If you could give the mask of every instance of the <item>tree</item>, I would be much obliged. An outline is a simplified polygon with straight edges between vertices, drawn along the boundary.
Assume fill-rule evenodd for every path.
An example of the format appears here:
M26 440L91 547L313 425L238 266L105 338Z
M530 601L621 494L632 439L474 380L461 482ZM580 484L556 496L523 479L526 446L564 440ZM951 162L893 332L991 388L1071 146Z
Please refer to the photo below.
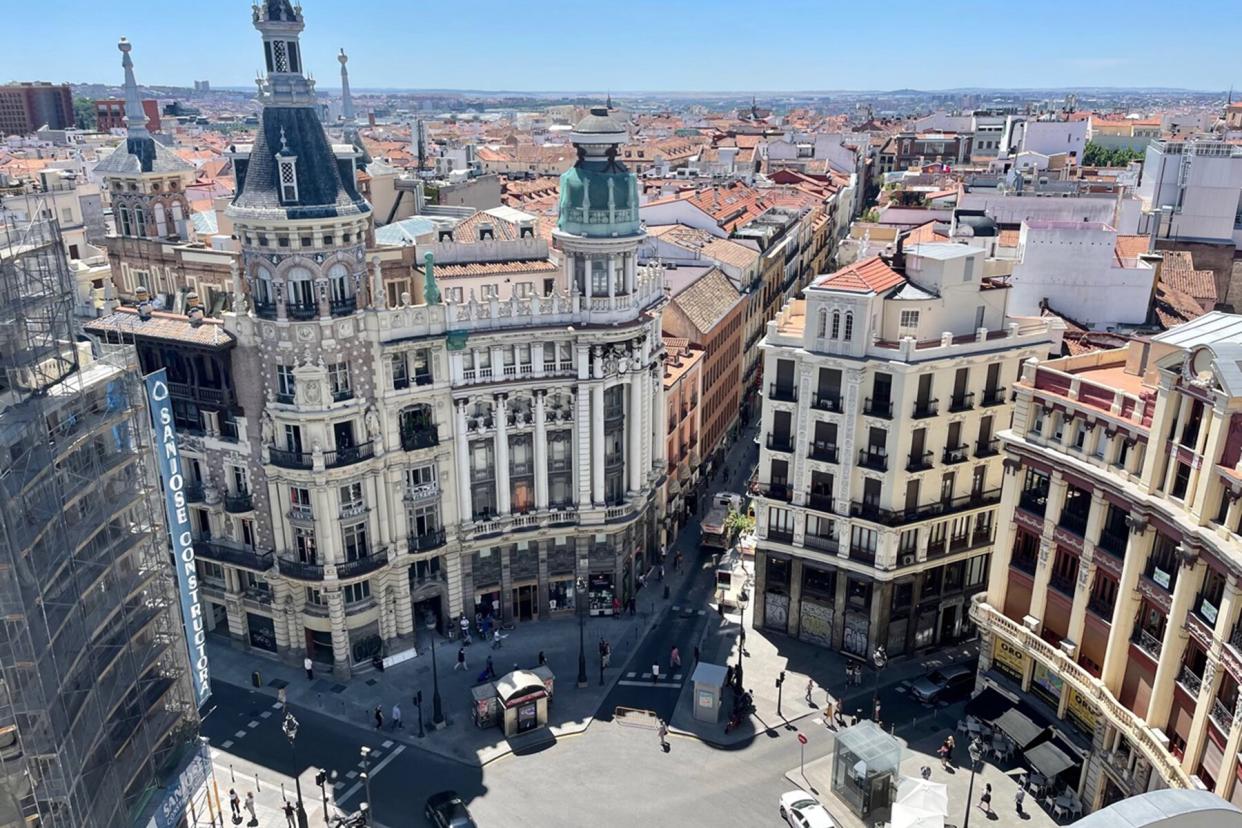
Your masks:
M756 521L753 515L730 509L725 521L725 525L731 536L736 536L754 529Z
M75 97L73 102L75 119L75 123L78 128L86 130L95 130L97 127L97 115L93 99L82 97Z
M1088 142L1085 149L1082 163L1086 166L1111 167L1123 167L1136 160L1142 161L1145 156L1145 151L1122 147L1110 148L1094 142Z

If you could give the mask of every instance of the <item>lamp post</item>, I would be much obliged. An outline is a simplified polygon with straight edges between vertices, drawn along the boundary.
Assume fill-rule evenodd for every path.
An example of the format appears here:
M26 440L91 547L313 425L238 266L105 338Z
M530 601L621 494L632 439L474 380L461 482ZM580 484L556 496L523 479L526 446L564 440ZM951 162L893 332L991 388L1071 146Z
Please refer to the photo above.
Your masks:
M580 643L578 661L578 669L577 684L579 688L586 688L589 683L586 664L584 631L586 604L586 580L582 577L578 577L575 582L577 611L579 623Z
M973 797L973 784L977 768L982 755L982 750L979 744L978 737L974 737L971 741L968 747L968 751L971 764L971 773L968 788L963 828L969 828L969 824L972 807Z
M878 697L880 686L880 674L886 665L888 659L885 649L882 645L878 645L872 655L872 661L875 668L875 686L873 700L873 718L878 725L879 723L879 701Z
M364 782L366 794L366 801L360 809L363 813L365 821L365 825L369 826L372 824L371 809L372 798L370 785L369 762L370 748L366 746L362 746L360 751L363 768L360 775Z
M435 654L435 646L436 624L433 622L426 627L431 633L431 659L433 671L433 727L438 729L444 725L444 719L441 698L438 685L438 669ZM420 732L421 730L421 704L420 706Z
M294 778L297 802L296 809L299 828L308 828L308 820L303 801L297 764L295 743L299 724L291 712L287 711L282 726L282 730L290 745L293 767L292 774Z

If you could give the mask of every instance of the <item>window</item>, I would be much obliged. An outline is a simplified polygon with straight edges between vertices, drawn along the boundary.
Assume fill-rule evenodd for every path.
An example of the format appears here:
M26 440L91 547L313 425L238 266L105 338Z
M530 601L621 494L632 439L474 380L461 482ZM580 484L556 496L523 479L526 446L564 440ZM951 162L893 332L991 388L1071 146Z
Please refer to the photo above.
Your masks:
M832 322L831 339L838 339L840 334L840 327L841 315L839 311L834 311L832 315Z
M285 203L297 202L298 198L298 191L296 175L296 159L289 157L278 157L278 164L280 180L281 201Z
M534 284L531 282L523 282L517 284L517 295L521 298L530 298L534 293Z
M335 303L343 303L352 297L348 268L340 262L330 268L328 273L331 296L331 301Z
M784 535L792 536L794 529L794 517L792 511L783 508L769 507L769 513L768 528L769 534Z
M287 365L277 365L277 402L288 403L292 403L295 395L296 385L293 366Z
M326 606L326 602L320 589L317 588L305 587L305 599L307 604L318 606Z
M1190 468L1186 463L1178 462L1172 489L1171 496L1180 499L1184 499L1186 495L1187 491L1190 472Z
M410 356L412 359L414 380L417 385L426 385L431 384L433 380L431 367L432 363L431 354L428 349L419 349L411 352Z
M402 353L390 355L390 362L392 377L392 386L394 390L399 390L409 388L409 381L408 368L406 354Z
M308 489L295 487L290 487L290 500L291 516L305 519L309 519L313 517L313 511L311 503L311 495Z
M331 392L334 400L339 401L348 399L352 397L349 368L348 362L339 362L328 365L328 373Z
M345 585L342 589L345 604L356 604L368 600L371 595L371 590L369 581L365 580L357 583Z
M827 312L821 309L818 314L817 335L821 339L825 337L827 324Z
M299 562L312 565L318 564L317 547L314 530L306 527L294 527L294 546L297 553Z
M852 341L853 317L852 311L845 314L845 320L843 340L847 342Z
M365 523L358 523L342 527L343 546L346 560L353 561L368 557L369 549L367 545L367 531Z
M342 516L361 514L365 509L365 505L362 486L362 482L355 482L339 487L340 506Z
M986 580L987 575L988 555L981 555L969 559L967 562L966 577L965 582L968 588L982 585Z
M919 311L915 310L902 310L900 316L900 328L905 329L917 329L919 321Z

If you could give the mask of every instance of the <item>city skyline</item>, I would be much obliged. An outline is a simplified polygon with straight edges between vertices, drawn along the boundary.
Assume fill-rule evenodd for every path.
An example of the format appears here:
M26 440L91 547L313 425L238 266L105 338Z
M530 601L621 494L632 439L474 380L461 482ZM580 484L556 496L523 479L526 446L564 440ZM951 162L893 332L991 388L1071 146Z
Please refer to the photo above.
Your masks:
M468 7L433 7L423 10L411 37L394 36L376 22L403 12L392 0L372 0L360 16L355 9L311 1L304 6L311 25L304 46L308 69L328 90L338 88L337 50L351 54L350 74L355 89L534 91L620 89L652 92L742 93L751 89L773 92L972 89L1155 88L1194 91L1227 89L1232 82L1218 57L1229 48L1227 28L1212 25L1227 4L1209 1L1181 9L1177 18L1164 17L1155 2L1104 3L1092 8L1093 18L1108 22L1110 38L1103 42L1089 26L1066 28L1064 14L1054 12L1014 27L1026 58L1012 61L1014 38L983 35L991 30L961 24L959 18L922 20L915 5L903 2L891 19L911 16L911 29L881 30L863 7L828 8L809 2L782 2L777 11L799 21L759 48L727 37L747 8L734 0L674 9L645 0L630 5L624 18L609 19L607 27L583 29L576 4L558 0L530 15L489 1ZM139 51L145 85L190 86L195 79L210 79L215 87L248 87L260 61L243 7L205 27L191 8L169 7L145 0L128 4L124 15L101 26L64 28L63 20L89 8L82 0L66 0L55 17L34 6L8 10L11 28L27 33L10 52L22 75L56 82L95 83L111 81L116 36L126 35ZM622 46L655 33L668 46L659 61ZM1153 42L1158 36L1164 57L1158 62L1110 44ZM474 39L476 53L492 56L487 62L462 61L461 36ZM942 77L927 71L941 63L935 54L956 55ZM743 65L733 44L755 59ZM726 38L705 49L713 30ZM428 30L460 37L418 37ZM42 48L52 37L65 48Z

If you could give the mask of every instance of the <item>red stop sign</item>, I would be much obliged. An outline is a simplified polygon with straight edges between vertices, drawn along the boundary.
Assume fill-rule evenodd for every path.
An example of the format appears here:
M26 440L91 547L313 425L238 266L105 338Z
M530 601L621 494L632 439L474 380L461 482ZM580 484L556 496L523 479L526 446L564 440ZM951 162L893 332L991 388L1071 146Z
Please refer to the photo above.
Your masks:
M797 737L799 742L804 745L807 744L808 740L806 736L800 733L799 733Z

